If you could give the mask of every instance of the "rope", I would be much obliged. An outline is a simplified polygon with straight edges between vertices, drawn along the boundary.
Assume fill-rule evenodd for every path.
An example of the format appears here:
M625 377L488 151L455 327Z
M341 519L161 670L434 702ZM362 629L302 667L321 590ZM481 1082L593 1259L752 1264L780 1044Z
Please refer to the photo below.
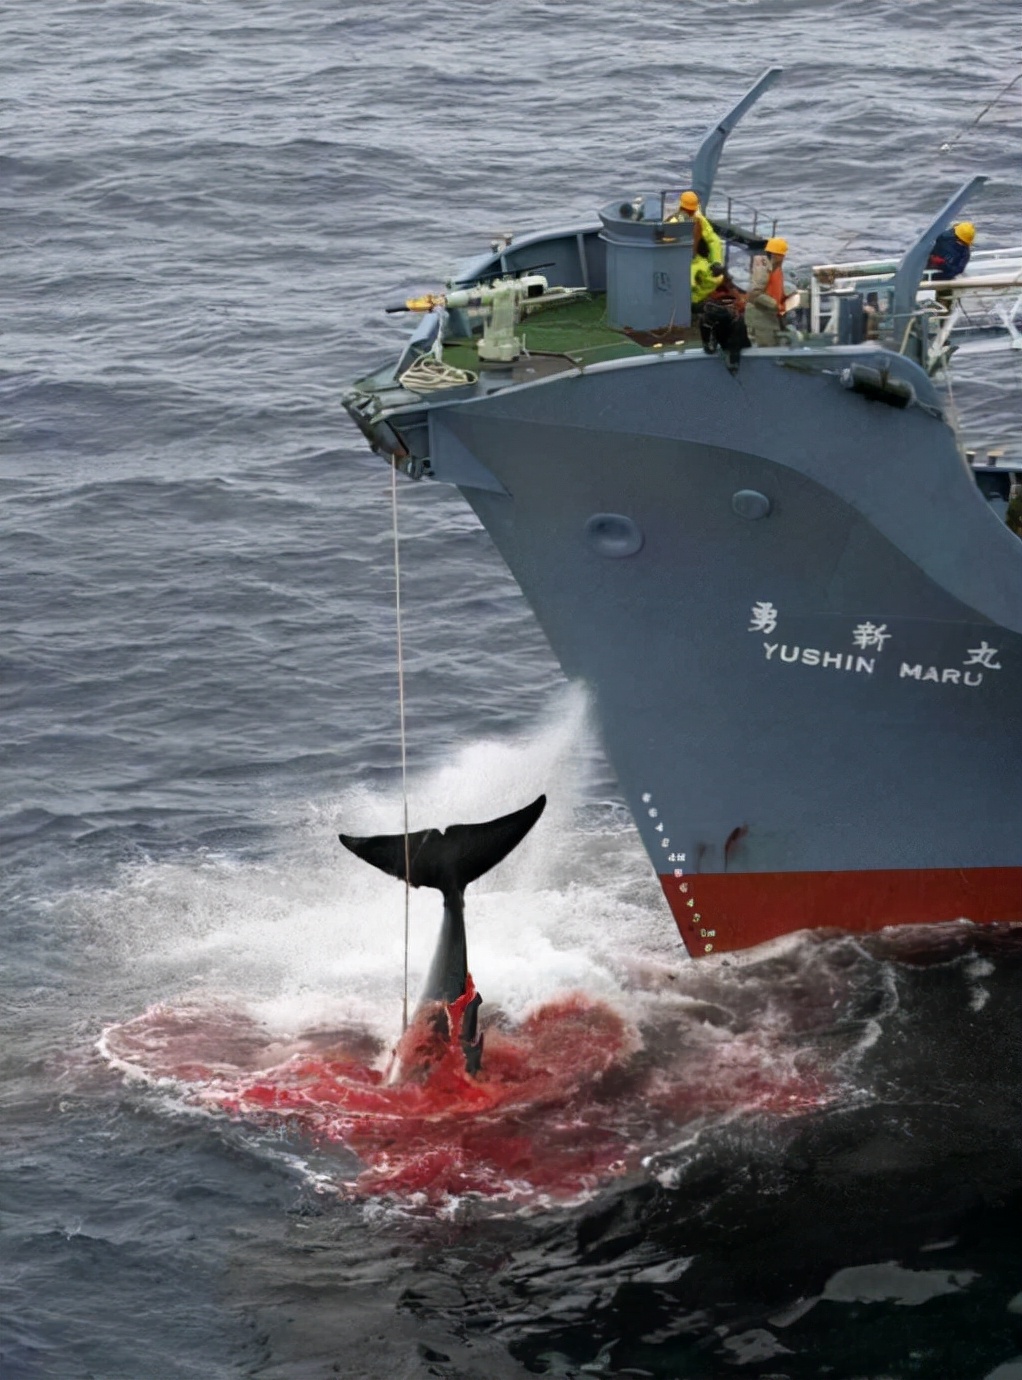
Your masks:
M463 370L436 358L431 352L427 352L417 358L398 378L401 386L415 392L423 392L469 385L478 381L478 375L470 370Z
M941 145L940 152L945 153L950 152L965 134L969 132L1001 99L1010 89L1022 79L1022 71L1019 71L983 109L970 124L964 127L955 135L953 139Z
M959 450L964 454L966 448L962 432L961 420L954 395L952 376L949 358L943 363L943 371L947 397L947 417Z
M410 889L410 850L408 816L406 725L404 687L399 548L396 465L391 466L391 486L395 593L396 647L400 737L400 748L405 856L404 956L402 1015L402 1034L408 1026L409 934Z

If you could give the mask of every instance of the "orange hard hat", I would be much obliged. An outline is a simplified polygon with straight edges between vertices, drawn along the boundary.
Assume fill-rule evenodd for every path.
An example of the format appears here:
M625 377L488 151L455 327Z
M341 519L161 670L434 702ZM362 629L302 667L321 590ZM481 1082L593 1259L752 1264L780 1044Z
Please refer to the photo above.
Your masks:
M679 201L679 205L682 210L689 212L696 212L699 208L699 200L697 195L694 191L688 190L681 194Z
M766 241L765 252L772 254L785 255L789 248L787 241L780 237L772 237Z

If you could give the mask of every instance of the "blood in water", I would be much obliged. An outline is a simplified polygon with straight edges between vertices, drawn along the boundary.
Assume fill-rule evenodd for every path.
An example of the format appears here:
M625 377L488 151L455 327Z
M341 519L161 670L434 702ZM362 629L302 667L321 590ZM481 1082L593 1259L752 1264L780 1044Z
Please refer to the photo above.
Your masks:
M695 1059L676 1049L664 1059L645 1046L634 1028L607 1003L577 993L543 1004L513 1029L487 1028L483 1066L477 1077L467 1074L459 1039L462 1015L472 992L443 1010L448 1028L433 1010L422 1014L403 1035L387 1069L378 1067L379 1048L363 1032L351 1031L275 1045L243 1014L159 1008L105 1033L107 1055L152 1078L175 1078L187 1100L261 1127L287 1129L323 1148L340 1144L356 1154L364 1168L345 1188L358 1195L399 1194L435 1204L468 1193L516 1199L573 1198L641 1167L642 1158L671 1144L679 1128L711 1113L741 1109L785 1116L819 1106L828 1098L821 1080L741 1036L701 1048Z

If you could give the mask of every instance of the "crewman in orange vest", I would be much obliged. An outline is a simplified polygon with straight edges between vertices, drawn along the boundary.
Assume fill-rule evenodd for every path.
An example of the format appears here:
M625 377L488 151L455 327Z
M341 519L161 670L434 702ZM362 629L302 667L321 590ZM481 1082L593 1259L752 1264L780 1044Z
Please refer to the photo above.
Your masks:
M745 322L752 345L763 347L776 346L785 311L785 302L794 289L784 283L782 264L789 246L783 238L772 237L766 241L763 254L756 255L752 262L749 288L745 310Z

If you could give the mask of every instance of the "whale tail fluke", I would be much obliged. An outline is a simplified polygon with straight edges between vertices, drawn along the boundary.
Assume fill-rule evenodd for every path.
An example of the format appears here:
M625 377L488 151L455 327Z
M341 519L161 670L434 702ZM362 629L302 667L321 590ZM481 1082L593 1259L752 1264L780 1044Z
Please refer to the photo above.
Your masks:
M430 829L413 833L360 837L338 834L343 845L363 860L397 879L407 878L410 886L437 888L444 896L444 913L436 948L412 1025L402 1037L408 1048L397 1047L389 1077L398 1082L412 1075L421 1079L456 1041L460 1046L466 1072L473 1075L480 1071L483 1043L478 1016L481 1001L468 971L463 898L465 887L495 866L521 842L542 814L547 798L542 794L532 803L508 815L482 823L452 825L445 831Z
M386 873L401 880L405 879L407 865L409 885L416 887L434 887L446 895L462 893L467 886L502 861L525 837L544 811L546 795L541 796L516 812L482 823L453 825L442 831L435 829L417 831L407 836L401 834L360 837L338 834L342 844L357 856Z

